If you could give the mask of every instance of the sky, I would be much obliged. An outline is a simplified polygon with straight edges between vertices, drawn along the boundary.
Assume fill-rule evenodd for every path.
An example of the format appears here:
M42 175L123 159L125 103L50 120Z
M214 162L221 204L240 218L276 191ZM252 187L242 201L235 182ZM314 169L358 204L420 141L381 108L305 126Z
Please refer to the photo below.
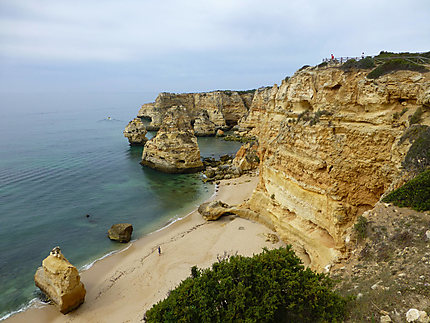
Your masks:
M336 2L313 0L164 0L160 1L138 0L0 0L0 92L100 91L137 92L187 92L223 89L251 89L278 83L304 65L316 65L332 53L336 56L354 56L378 54L382 50L398 52L422 52L430 50L430 1L426 0L345 0Z

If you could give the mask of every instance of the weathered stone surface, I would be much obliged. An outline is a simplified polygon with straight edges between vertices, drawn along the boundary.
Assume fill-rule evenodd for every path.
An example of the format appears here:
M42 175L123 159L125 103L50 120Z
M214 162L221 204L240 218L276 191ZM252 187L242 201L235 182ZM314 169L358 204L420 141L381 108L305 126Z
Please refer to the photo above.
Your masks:
M59 247L56 247L47 258L44 259L42 263L42 267L39 267L36 272L34 278L36 286L41 289L41 290L59 309L61 313L65 314L77 308L84 302L86 291L83 284L80 280L79 274L76 268L63 256Z
M401 172L401 163L412 143L399 140L409 125L408 118L427 101L427 93L430 86L430 73L420 74L416 72L400 71L372 80L366 78L367 71L357 71L345 72L336 68L316 69L309 68L298 72L279 86L260 89L255 93L249 113L239 121L239 127L249 129L249 135L256 135L259 143L258 149L260 182L246 206L274 225L281 239L293 245L298 255L314 269L322 270L326 265L345 255L345 239L358 215L371 208L398 177ZM426 111L421 118L421 124L428 124L430 115Z
M200 151L197 142L190 120L188 113L184 107L180 106L172 106L166 113L161 127L156 136L146 143L143 152L141 164L145 165L163 172L172 173L189 173L199 171L203 169L203 164L200 157Z
M196 136L211 136L215 135L215 125L209 118L208 112L204 110L203 110L198 113L198 115L194 121L194 127L193 125L195 137Z
M252 143L247 143L242 145L238 151L233 161L233 164L239 171L241 173L255 169L259 166L260 159L258 155L258 144L256 143L250 144Z
M417 309L411 308L406 314L406 321L409 322L415 322L426 323L430 322L430 319L425 311L421 311Z
M255 92L245 93L241 93L234 91L214 91L212 92L174 94L176 93L160 93L154 103L144 104L139 111L138 117L149 119L152 122L147 126L147 130L158 130L161 126L165 114L168 109L173 106L184 106L193 122L199 118L201 112L204 111L208 114L209 121L213 123L216 129L227 129L231 126L237 124L238 120L242 118L247 113Z
M223 130L219 129L216 131L216 135L217 137L221 137L225 136L225 134Z
M130 145L134 146L135 145L143 145L145 144L147 140L146 135L147 131L145 127L140 118L136 118L131 121L128 124L125 129L123 133L125 137L129 140Z
M129 242L131 239L132 234L133 230L133 226L131 224L127 223L120 223L118 224L114 224L108 231L108 235L109 239L125 243Z
M228 205L227 204L220 201L211 201L213 202L208 202L204 203L199 206L198 211L203 217L205 220L210 221L216 220L220 218L221 216L234 213L235 208L232 208Z

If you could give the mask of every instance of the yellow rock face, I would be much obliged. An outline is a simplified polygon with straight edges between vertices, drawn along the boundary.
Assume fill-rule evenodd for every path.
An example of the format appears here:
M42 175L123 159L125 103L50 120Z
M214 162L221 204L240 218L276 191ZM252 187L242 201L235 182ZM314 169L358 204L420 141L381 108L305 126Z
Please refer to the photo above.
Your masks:
M188 114L185 108L174 106L167 111L161 127L156 136L146 143L143 152L141 164L168 173L186 173L199 171L203 169L203 164L200 158L200 152Z
M34 277L36 286L40 288L60 309L61 313L65 314L80 306L84 302L86 291L82 282L80 282L80 277L77 269L60 253L57 255L50 255L42 261L42 267L39 267L36 272Z
M368 71L345 72L335 68L309 68L297 73L279 86L257 90L248 115L239 122L240 127L249 129L259 140L258 156L260 160L260 181L246 207L260 214L260 219L274 227L283 240L293 245L306 264L318 270L346 255L345 241L358 215L371 208L401 173L401 163L410 145L409 141L399 142L400 137L409 126L409 118L420 106L424 112L421 119L422 124L429 124L430 114L428 105L422 105L428 101L430 85L430 73L422 74L415 72L400 71L372 80L364 78Z

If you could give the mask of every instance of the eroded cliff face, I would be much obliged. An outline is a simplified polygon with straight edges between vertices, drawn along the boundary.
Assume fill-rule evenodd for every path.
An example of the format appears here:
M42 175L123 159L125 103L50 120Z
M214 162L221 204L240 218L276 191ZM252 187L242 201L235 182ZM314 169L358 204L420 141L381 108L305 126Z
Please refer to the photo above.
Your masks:
M345 256L352 226L358 215L372 207L402 171L401 164L410 146L410 142L399 140L409 126L409 120L419 107L423 112L420 123L430 125L430 109L428 105L430 84L430 73L422 74L415 72L400 71L372 80L365 79L368 71L345 72L335 68L309 68L298 72L279 86L259 90L255 93L249 113L239 121L239 127L249 129L252 134L257 136L259 141L258 153L260 161L260 181L246 207L259 214L260 219L274 227L284 241L292 244L305 263L318 270L322 270L325 266Z
M209 121L214 124L216 129L222 129L237 124L238 120L247 113L253 97L253 92L249 93L239 93L235 91L213 91L215 92L191 93L176 94L174 93L160 93L154 103L144 104L139 111L138 117L150 119L151 122L147 130L158 130L162 123L163 117L168 108L172 106L184 106L193 121L200 116L202 111L206 111L209 117ZM199 134L198 130L196 133Z
M189 173L199 171L203 169L203 164L201 160L199 147L191 125L191 120L184 106L172 106L165 113L162 125L156 136L147 142L144 147L141 164L167 173Z

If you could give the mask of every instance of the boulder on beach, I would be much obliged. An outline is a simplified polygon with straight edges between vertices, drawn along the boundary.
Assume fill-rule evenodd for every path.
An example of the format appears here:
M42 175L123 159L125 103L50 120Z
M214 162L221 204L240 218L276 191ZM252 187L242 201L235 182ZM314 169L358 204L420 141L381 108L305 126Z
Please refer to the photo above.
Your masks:
M108 231L108 235L109 239L125 243L129 242L131 240L131 236L133 231L133 227L131 224L127 223L119 223L111 226L111 227Z
M199 206L198 211L203 217L205 220L212 221L219 219L221 216L226 215L233 214L234 209L236 208L232 208L227 204L220 201L211 201L213 202L208 202L204 203Z
M80 279L78 271L63 255L59 247L55 247L51 252L49 256L42 261L42 266L38 268L34 276L34 280L36 285L59 309L61 313L65 314L77 308L84 302L86 291L84 286Z

